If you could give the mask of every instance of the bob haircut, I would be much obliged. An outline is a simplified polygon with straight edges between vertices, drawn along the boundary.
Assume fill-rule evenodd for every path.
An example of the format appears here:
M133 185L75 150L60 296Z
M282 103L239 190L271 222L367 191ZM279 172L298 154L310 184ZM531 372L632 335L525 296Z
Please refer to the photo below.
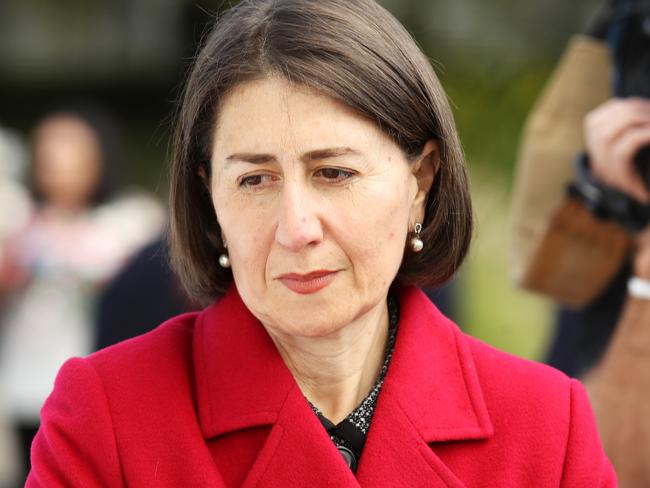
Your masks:
M239 84L271 76L279 76L292 83L314 89L339 101L376 123L405 153L409 161L418 156L427 140L436 139L440 150L440 165L428 196L421 236L426 245L420 253L413 253L405 242L405 254L394 283L433 287L441 285L457 270L467 253L472 234L472 210L463 155L447 98L428 60L402 25L387 11L372 0L244 0L222 15L205 40L190 72L176 119L170 173L170 240L172 265L192 298L206 304L226 290L232 281L232 271L218 266L218 256L225 251L209 191L199 173L201 166L209 176L213 136L220 105L233 88Z

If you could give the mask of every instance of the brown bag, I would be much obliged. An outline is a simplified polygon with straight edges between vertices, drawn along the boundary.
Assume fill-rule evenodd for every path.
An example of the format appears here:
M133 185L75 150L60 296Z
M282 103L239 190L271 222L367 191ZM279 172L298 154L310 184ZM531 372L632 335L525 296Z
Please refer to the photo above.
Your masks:
M527 267L520 279L521 286L540 292L570 306L580 307L588 303L611 281L631 248L631 238L614 222L597 220L584 206L580 201L567 197L554 214L538 245L534 250Z
M580 306L589 302L607 285L621 265L629 248L629 240L624 231L612 223L597 220L578 202L567 197L566 187L575 177L571 162L583 147L582 129L584 116L611 96L610 69L611 64L609 52L605 43L586 36L579 35L573 37L526 124L519 152L513 199L513 245L511 255L511 270L514 281L520 286L543 293L560 302L573 306Z

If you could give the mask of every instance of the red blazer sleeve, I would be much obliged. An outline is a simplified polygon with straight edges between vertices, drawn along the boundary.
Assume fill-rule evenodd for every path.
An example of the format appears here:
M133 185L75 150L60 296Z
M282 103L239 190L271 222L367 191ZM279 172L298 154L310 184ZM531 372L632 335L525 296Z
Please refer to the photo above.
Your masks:
M596 423L585 389L579 381L572 379L571 384L570 427L561 487L577 487L611 488L617 486L616 475L610 462L603 451L596 427Z
M32 445L31 454L32 469L27 480L26 487L30 488L45 487L125 487L120 467L110 410L101 380L88 360L76 358L68 361L63 365L56 379L54 390L41 409L41 425Z

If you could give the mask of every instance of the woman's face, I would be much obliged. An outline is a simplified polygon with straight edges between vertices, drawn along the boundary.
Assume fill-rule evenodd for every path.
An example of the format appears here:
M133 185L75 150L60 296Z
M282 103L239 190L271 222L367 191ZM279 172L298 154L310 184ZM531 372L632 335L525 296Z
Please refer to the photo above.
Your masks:
M81 209L87 206L95 192L101 176L101 148L96 134L84 121L71 115L59 115L47 120L37 129L34 140L35 182L44 199L49 205L70 209Z
M239 85L222 103L213 143L211 189L213 202L227 248L237 289L248 308L268 328L280 334L314 337L332 333L372 310L384 305L388 289L399 269L408 232L414 222L422 219L425 191L420 190L414 168L397 145L371 122L331 98L274 77Z

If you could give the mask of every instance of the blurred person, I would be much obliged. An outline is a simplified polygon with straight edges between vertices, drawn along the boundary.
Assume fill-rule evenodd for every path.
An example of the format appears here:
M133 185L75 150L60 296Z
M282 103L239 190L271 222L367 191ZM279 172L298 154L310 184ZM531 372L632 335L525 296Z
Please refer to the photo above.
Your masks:
M602 358L587 375L585 380L593 402L604 444L619 474L621 486L626 487L650 486L650 467L647 462L650 451L650 349L650 225L636 236L632 256L631 275L627 282L626 295L610 341ZM635 155L650 145L650 99L631 98L610 100L593 111L586 117L585 128L586 149L589 155L593 174L602 181L646 204L650 201L650 196L635 164Z
M0 257L3 251L2 244L7 236L13 233L24 224L30 213L31 205L28 192L19 181L23 168L26 164L26 151L19 137L15 134L5 129L0 126ZM10 488L17 485L20 474L20 464L18 460L16 441L12 426L8 419L2 402L0 402L0 488ZM2 335L0 331L0 342Z
M197 308L196 304L191 301L182 288L181 284L169 265L169 257L166 240L162 234L153 241L147 244L128 261L120 272L110 280L98 298L96 310L97 332L95 349L98 350L147 332L171 317Z
M90 355L65 362L42 412L42 424L34 443L28 487L47 486L390 486L616 486L615 474L602 450L587 397L580 383L549 367L509 356L463 334L415 285L437 287L453 275L468 251L472 229L472 212L462 151L447 98L428 60L400 23L372 0L256 0L240 2L218 20L195 59L178 113L171 173L171 250L173 263L187 291L208 308L172 319L153 331Z
M621 487L650 486L650 473L647 462L650 451L650 422L646 414L650 406L650 346L647 340L650 320L644 300L650 298L637 290L648 279L647 218L650 214L647 172L649 168L650 126L650 1L644 0L609 1L587 35L574 37L527 122L520 150L513 203L514 221L513 271L519 283L549 295L568 305L559 308L555 337L548 358L550 364L572 374L584 376L593 402L604 445L618 473Z
M161 216L152 218L149 202L143 205L141 196L113 200L109 171L112 163L110 141L96 109L78 109L53 112L38 122L32 136L32 160L30 183L35 202L34 211L26 223L3 241L0 265L0 400L18 434L26 469L28 469L30 444L39 424L39 410L53 384L56 371L67 358L90 353L96 336L92 316L93 300L101 286L122 264L133 251L160 230Z

